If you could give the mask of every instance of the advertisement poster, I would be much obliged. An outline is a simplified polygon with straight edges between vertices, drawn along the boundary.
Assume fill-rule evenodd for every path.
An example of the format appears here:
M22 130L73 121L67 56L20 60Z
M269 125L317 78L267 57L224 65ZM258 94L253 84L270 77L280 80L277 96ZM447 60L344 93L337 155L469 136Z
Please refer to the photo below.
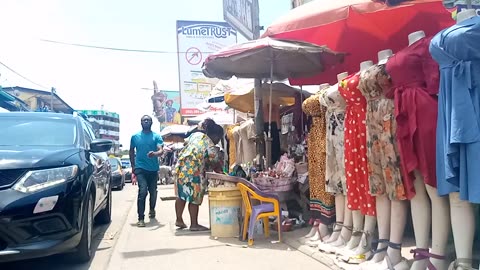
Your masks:
M206 57L212 53L217 51L227 46L237 43L237 31L233 29L230 25L224 22L183 21L177 21L177 45L179 72L179 83L181 102L181 108L180 112L182 116L194 116L204 113L197 108L211 92L218 80L205 77L202 72L202 65Z
M155 93L152 97L153 106L155 114L155 116L160 124L162 129L166 126L173 124L181 124L181 117L180 110L181 112L180 95L179 91L162 90Z

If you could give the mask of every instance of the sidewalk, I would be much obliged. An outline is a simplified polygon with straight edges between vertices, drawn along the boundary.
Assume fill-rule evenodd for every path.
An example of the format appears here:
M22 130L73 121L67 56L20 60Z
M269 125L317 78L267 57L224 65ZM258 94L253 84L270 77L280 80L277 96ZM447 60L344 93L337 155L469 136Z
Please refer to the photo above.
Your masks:
M148 226L144 228L136 228L137 215L135 205L131 208L125 225L120 233L118 241L115 245L108 269L114 270L127 269L140 269L144 270L153 269L201 269L222 270L227 269L232 270L249 268L267 270L310 268L311 269L329 269L311 257L307 256L283 243L278 242L274 231L268 240L260 236L255 239L255 246L247 248L246 243L234 238L220 239L216 240L211 238L209 232L191 232L187 230L177 231L174 225L175 217L174 200L159 200L157 204L157 221L146 220ZM207 197L200 209L199 223L208 226L209 221ZM170 199L174 196L173 186L159 186L159 198ZM297 232L283 234L286 243L293 242ZM188 211L185 211L184 220L188 223L189 219Z

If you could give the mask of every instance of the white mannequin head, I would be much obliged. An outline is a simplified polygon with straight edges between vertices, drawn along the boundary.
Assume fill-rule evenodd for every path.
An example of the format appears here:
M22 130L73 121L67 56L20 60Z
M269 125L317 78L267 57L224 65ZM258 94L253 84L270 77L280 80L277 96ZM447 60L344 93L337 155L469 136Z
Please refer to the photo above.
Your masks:
M373 61L369 60L368 61L364 61L360 63L360 72L362 72L372 66L373 66Z
M391 49L387 49L378 52L378 64L381 65L385 64L387 61L389 57L393 55L393 51Z
M320 84L319 88L322 89L324 89L330 87L330 84L328 83L322 83L324 84Z
M348 78L348 72L344 72L337 75L337 81L339 82L346 78L347 76Z
M477 16L476 10L474 9L465 9L457 13L457 15L456 19L457 23L459 23L473 17Z
M413 44L417 41L425 37L426 36L424 31L420 30L412 33L408 35L409 46Z

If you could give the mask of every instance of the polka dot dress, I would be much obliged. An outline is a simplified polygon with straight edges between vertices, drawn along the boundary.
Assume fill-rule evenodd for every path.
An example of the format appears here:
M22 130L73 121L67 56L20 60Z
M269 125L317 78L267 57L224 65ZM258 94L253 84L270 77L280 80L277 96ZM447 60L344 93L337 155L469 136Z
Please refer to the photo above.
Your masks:
M366 124L366 99L358 88L360 76L359 73L348 77L339 84L339 92L344 98L347 105L345 116L345 133L344 137L345 153L345 168L347 187L347 197L349 210L360 210L363 215L376 216L376 211L375 198L369 194L369 181L368 174Z

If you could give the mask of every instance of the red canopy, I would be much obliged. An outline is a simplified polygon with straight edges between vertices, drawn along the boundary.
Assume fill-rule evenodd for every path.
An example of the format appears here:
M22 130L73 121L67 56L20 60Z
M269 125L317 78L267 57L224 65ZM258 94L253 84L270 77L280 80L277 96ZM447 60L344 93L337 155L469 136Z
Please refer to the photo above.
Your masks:
M303 79L291 79L291 84L298 85L318 84L328 82L333 84L336 80L336 74L346 71L353 73L358 71L360 62L368 60L377 61L377 52L386 49L392 49L395 53L408 45L408 34L422 29L428 36L436 34L441 30L454 24L451 14L443 5L441 0L416 0L402 3L396 6L389 6L381 2L374 2L370 0L343 0L327 1L317 0L295 8L272 24L266 31L264 35L279 38L305 41L320 45L325 45L332 50L344 52L348 54L345 62L323 72L314 77Z

